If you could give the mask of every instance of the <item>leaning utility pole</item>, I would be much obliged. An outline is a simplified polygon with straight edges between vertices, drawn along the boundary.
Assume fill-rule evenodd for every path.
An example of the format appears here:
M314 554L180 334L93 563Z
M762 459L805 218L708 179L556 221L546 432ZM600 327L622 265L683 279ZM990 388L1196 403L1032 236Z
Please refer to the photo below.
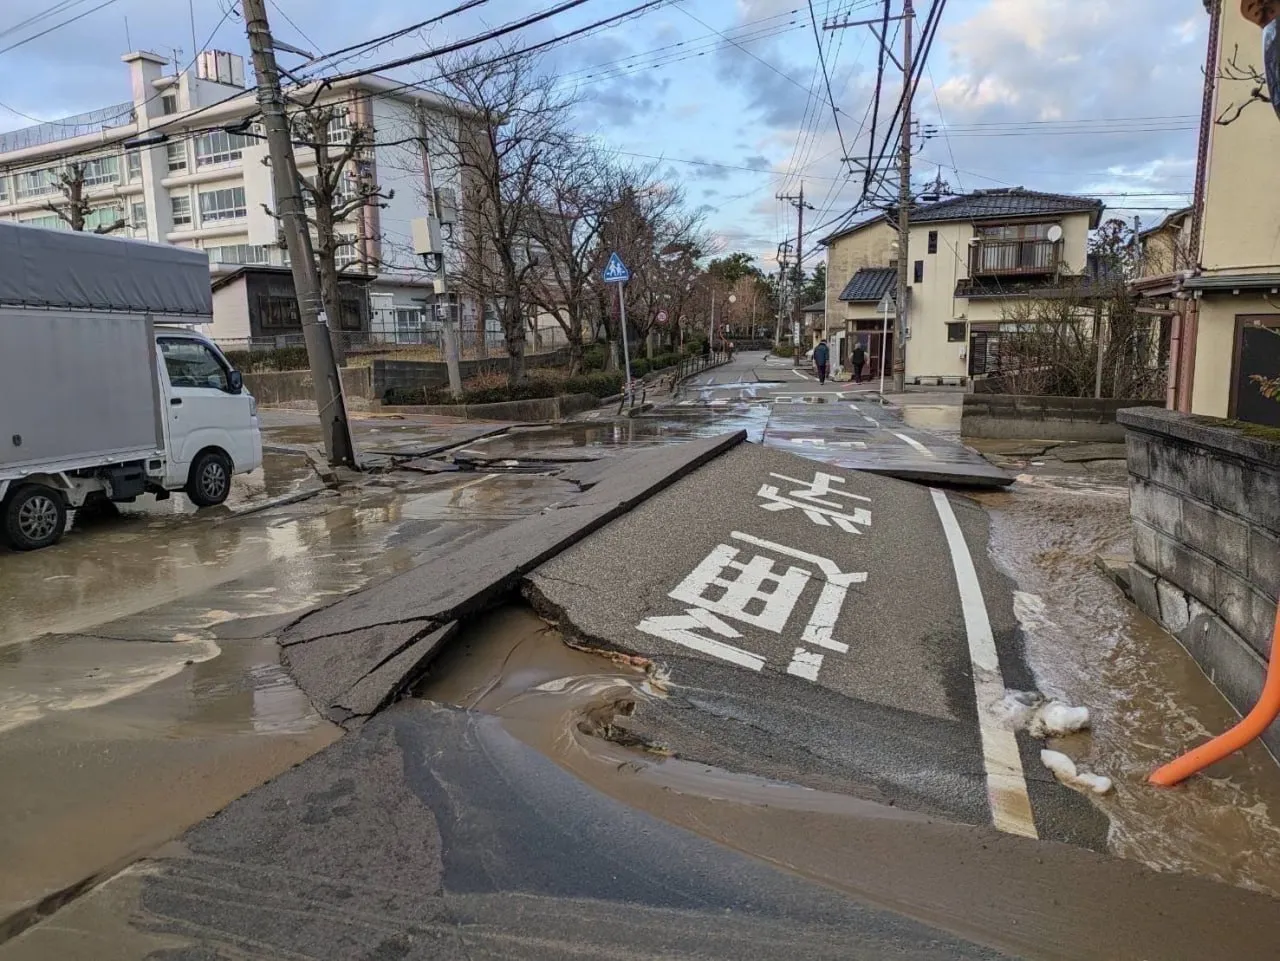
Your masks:
M799 366L800 357L799 334L802 318L801 287L803 276L804 209L814 209L811 205L807 205L804 200L803 181L801 183L798 195L778 195L777 199L790 203L796 207L798 219L797 225L796 262L793 284L793 338L796 342L793 357L793 366Z
M300 192L288 118L286 114L264 0L243 0L242 6L256 79L258 101L266 133L275 199L275 211L284 231L326 452L331 464L355 467L355 454L327 319L320 305L321 301L311 237Z
M903 70L904 78L902 122L900 139L898 221L899 245L897 299L895 314L895 326L893 391L901 393L905 390L906 331L909 323L910 304L909 245L911 194L911 147L913 86L912 79L912 38L914 13L912 0L905 0L903 16Z

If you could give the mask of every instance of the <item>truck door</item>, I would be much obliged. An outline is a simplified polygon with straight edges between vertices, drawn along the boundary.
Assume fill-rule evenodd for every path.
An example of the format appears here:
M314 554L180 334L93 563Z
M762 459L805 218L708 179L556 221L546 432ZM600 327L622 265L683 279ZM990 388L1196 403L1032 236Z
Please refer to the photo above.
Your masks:
M162 360L162 376L167 385L165 402L171 463L170 476L175 483L184 482L193 460L202 449L215 446L230 455L236 470L251 469L253 425L249 397L230 391L230 369L223 358L202 340L166 334L157 338L159 355Z

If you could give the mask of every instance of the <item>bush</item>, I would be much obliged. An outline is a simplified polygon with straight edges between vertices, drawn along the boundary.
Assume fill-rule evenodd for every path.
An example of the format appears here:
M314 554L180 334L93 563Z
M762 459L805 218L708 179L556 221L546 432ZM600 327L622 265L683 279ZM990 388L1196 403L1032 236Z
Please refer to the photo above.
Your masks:
M582 368L584 372L597 371L603 371L607 364L608 350L606 345L598 344L593 344L584 348L582 356Z
M622 392L624 378L622 372L604 372L600 371L581 375L569 379L564 385L565 392L569 394L587 393L601 398L615 395Z
M236 369L245 373L304 370L309 368L309 360L305 346L291 346L265 350L231 350L223 352L229 362Z
M774 356L786 358L793 357L795 352L792 344L788 343L779 343L772 348L771 352Z
M657 371L678 365L681 360L681 355L673 352L656 355L650 362L651 366L651 371Z

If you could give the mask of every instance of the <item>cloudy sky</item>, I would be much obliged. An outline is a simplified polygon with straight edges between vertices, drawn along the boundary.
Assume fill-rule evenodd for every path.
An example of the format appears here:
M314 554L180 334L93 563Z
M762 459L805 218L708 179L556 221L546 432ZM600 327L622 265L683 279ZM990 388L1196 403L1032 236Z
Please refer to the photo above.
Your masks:
M725 248L747 250L771 267L778 242L794 234L794 211L775 195L805 189L809 225L823 226L840 217L860 194L861 176L850 178L842 155L866 156L879 43L865 27L819 32L840 130L827 97L808 0L674 0L622 24L552 49L546 67L556 80L584 97L576 122L626 159L658 163L664 177L681 183ZM1207 20L1201 0L949 0L916 103L925 138L917 159L917 187L939 175L954 191L1018 186L1102 196L1112 214L1151 223L1190 200ZM37 0L18 13L11 3L0 21L1 47L0 76L0 131L128 100L127 74L118 57L131 46L190 61L193 42L187 3L163 0ZM269 0L269 12L277 37L308 49L334 50L412 23L454 5L392 0ZM361 67L466 37L554 4L557 0L495 0L357 60ZM241 19L223 16L231 0L192 0L199 45L248 54ZM534 43L630 9L644 0L591 0L522 34ZM876 0L813 0L817 23L866 19L883 8ZM27 27L18 25L33 14L62 4L66 11ZM883 97L891 110L900 90L891 64ZM27 37L80 13L87 16L28 42ZM421 65L398 72L406 79L425 75ZM933 0L917 0L920 23Z

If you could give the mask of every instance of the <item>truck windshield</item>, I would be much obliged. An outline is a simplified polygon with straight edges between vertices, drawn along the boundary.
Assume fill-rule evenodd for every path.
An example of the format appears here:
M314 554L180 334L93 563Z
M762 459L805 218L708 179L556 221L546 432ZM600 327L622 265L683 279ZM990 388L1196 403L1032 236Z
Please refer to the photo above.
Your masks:
M170 382L173 387L194 388L211 388L225 391L229 389L228 372L221 360L207 345L199 341L183 338L160 338L158 342L164 359Z

